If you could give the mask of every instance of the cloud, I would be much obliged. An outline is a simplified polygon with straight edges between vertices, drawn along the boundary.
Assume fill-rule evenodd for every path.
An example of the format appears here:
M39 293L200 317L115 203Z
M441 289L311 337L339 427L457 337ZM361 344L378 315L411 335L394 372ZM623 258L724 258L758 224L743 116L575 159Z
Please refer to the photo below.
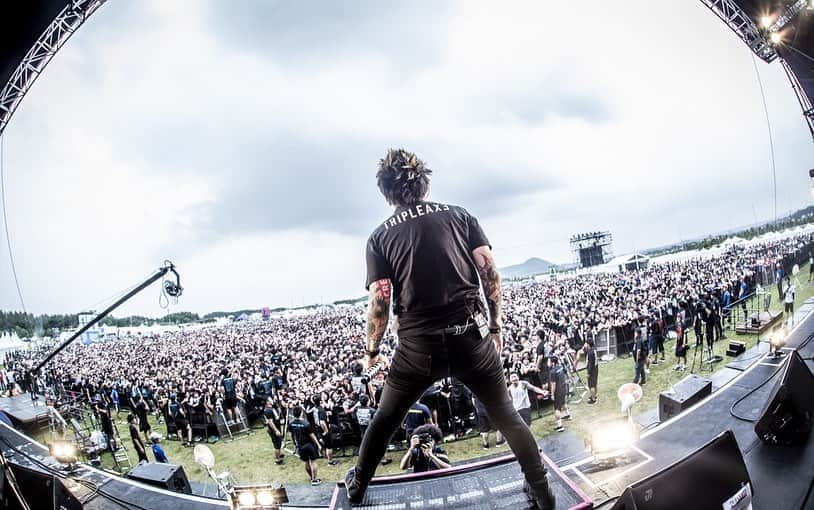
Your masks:
M126 286L168 257L180 265L189 292L183 303L203 313L214 308L278 304L358 294L364 239L389 211L373 182L377 162L389 146L416 151L434 171L430 198L464 206L479 217L503 265L536 256L555 261L569 261L568 236L604 227L613 231L618 253L750 223L772 215L771 172L764 114L752 62L742 43L701 4L663 5L637 0L624 9L606 1L586 11L583 3L511 2L496 9L493 2L319 2L246 1L237 3L180 1L108 2L62 49L30 92L6 132L6 176L11 228L21 281L32 310L71 311ZM759 64L775 136L779 211L807 205L810 139L780 66ZM0 309L14 307L17 300L7 264L0 262ZM153 295L127 309L157 314Z

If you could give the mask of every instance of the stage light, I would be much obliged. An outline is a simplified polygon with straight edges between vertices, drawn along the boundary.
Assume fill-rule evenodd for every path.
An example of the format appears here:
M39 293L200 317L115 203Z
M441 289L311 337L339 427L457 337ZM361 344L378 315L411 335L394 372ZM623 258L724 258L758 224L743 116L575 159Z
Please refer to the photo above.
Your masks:
M782 40L782 35L778 32L772 32L770 36L770 39L773 44L777 44L781 42Z
M257 493L256 498L258 504L262 506L270 506L275 503L275 499L273 494L270 491L264 490Z
M772 19L768 16L762 16L760 19L760 23L763 28L769 28L772 24Z
M237 500L238 500L239 507L251 507L255 505L255 495L253 491L246 491L238 494Z
M287 491L282 487L276 488L269 484L251 485L245 485L235 486L230 494L230 502L232 510L274 510L279 508L281 504L288 503Z
M51 456L59 462L71 466L77 462L77 448L75 444L69 441L60 440L56 440L49 444L49 452Z
M588 445L595 461L613 459L623 456L638 439L640 435L638 426L631 419L616 419L616 420L597 423L593 430L585 440Z

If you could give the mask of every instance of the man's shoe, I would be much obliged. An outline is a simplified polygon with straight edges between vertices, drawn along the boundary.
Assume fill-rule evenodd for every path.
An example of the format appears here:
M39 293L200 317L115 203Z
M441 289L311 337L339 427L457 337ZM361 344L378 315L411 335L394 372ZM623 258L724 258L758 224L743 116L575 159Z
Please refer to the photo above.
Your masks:
M328 462L328 464L332 466L339 464L341 461L337 459L334 459Z
M362 502L366 489L366 485L364 486L357 480L355 467L351 467L347 472L344 479L348 501L352 504L358 504Z
M541 488L543 492L542 494L538 494L529 486L528 482L524 482L524 490L527 494L533 505L533 508L540 510L555 510L556 500L546 478L544 483L544 487Z
M322 480L320 479L313 479L315 480L311 480L311 482L310 482L312 486L317 486L322 484Z

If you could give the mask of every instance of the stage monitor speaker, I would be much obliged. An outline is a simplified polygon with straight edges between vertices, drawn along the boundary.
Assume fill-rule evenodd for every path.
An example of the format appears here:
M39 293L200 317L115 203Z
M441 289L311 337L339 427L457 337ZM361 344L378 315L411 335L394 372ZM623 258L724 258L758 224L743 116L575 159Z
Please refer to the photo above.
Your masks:
M759 438L769 444L791 445L804 443L807 439L811 429L814 412L814 394L811 389L814 385L814 377L797 351L793 351L787 358L783 371L781 380L768 400L755 427L755 431Z
M32 509L51 508L62 510L81 510L83 506L73 492L69 490L59 478L39 470L25 468L18 465L13 465L12 469L21 494L27 506ZM11 488L8 477L3 473L2 509L16 510L24 508Z
M611 510L720 510L724 508L742 508L723 505L724 503L747 498L745 491L751 491L750 478L739 447L732 431L726 431L698 450L661 471L627 487Z
M662 392L659 396L659 421L663 422L679 414L694 405L707 396L711 394L712 388L712 384L711 380L690 374L673 386L673 392Z
M191 494L191 488L182 466L162 463L148 463L136 467L126 474L127 478L135 480L157 487L180 493Z
M730 340L726 354L731 357L736 357L745 352L746 348L746 344L743 342L732 340Z

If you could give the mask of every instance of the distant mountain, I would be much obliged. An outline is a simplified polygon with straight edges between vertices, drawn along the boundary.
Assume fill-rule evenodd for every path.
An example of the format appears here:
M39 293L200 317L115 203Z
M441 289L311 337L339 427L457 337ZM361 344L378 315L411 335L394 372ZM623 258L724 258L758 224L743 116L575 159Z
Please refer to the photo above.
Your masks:
M513 279L530 277L539 274L548 273L550 268L557 265L537 257L529 259L523 263L502 268L499 269L500 277L506 279Z

